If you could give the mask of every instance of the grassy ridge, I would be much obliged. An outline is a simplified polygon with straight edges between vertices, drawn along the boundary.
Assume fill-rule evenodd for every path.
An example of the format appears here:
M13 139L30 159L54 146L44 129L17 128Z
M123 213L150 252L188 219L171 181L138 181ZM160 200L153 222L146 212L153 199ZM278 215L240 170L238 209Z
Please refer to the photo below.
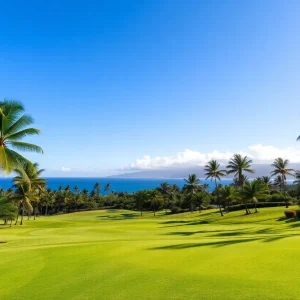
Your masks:
M242 212L233 212L221 218L217 212L189 213L179 215L165 216L161 212L155 220L149 212L141 219L138 213L125 211L98 211L40 218L35 221L26 221L24 227L5 228L0 226L0 246L0 268L2 272L0 283L0 299L26 299L252 299L297 299L299 294L297 261L300 253L300 222L286 220L283 216L283 208L268 208L249 216L241 216Z

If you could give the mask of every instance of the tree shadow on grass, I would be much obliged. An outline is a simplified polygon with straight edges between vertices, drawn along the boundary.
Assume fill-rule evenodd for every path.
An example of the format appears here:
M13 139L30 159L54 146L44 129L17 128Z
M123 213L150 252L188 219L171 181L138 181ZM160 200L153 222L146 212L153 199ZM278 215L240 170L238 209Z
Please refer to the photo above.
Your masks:
M186 243L174 245L163 246L151 248L148 250L178 250L191 248L204 247L211 246L216 248L221 247L233 245L238 244L251 242L256 241L261 239L259 238L253 238L249 239L242 239L232 240L220 241L204 243Z
M279 235L272 237L264 239L264 242L271 242L280 240L291 237L299 237L299 235L295 234L285 234L283 235Z
M193 231L191 232L185 231L171 232L163 234L164 235L172 235L187 236L191 236L197 234L203 234L208 233L221 232L221 230L212 231L208 231L202 230L204 231Z
M98 216L97 218L105 220L120 220L133 219L137 217L137 215L136 214L128 213L122 213L124 214L120 214L116 216L110 215Z

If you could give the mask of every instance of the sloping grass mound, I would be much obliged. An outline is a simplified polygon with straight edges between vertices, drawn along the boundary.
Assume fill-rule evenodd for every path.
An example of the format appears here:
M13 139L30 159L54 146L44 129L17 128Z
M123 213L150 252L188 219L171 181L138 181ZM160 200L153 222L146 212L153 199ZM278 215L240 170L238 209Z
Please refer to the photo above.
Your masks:
M300 289L297 285L298 271L295 266L300 253L300 221L284 218L284 208L265 208L258 213L247 216L240 211L232 212L221 218L217 211L206 211L200 214L198 212L175 215L166 215L161 211L155 219L151 213L145 213L142 218L138 212L124 211L96 211L48 217L40 217L35 221L26 221L23 227L19 226L8 228L1 227L0 240L7 243L0 245L0 267L3 275L0 281L0 299L175 299L297 299Z

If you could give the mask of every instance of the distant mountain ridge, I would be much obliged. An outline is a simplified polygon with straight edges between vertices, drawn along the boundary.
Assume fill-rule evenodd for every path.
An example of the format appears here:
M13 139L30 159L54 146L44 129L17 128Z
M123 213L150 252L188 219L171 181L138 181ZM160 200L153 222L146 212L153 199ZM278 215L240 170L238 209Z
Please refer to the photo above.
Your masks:
M194 166L192 167L163 169L138 171L129 173L125 173L117 175L110 176L109 178L146 178L144 179L153 178L186 178L190 174L196 173L199 178L205 178L204 166ZM270 174L273 169L270 164L253 164L251 168L255 170L255 174L247 174L249 178L254 178L264 176L270 176ZM296 170L300 169L300 164L295 164L291 163L288 167ZM232 176L228 176L228 178L232 178ZM222 168L226 169L225 167Z

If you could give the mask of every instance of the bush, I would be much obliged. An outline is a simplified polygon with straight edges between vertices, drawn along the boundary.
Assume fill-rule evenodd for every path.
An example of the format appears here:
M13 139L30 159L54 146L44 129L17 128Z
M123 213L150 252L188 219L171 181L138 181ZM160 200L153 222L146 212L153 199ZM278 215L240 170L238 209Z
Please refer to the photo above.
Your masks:
M280 193L276 192L278 193L275 193L271 194L269 198L265 201L270 202L285 202L294 203L298 200L296 198L292 197L288 194Z
M257 208L269 207L286 206L286 204L291 205L291 203L281 202L260 202L258 203L257 204ZM228 207L228 211L236 211L245 209L245 205L243 204L236 204L238 205L233 205ZM253 209L255 207L254 204L255 203L248 203L247 205L249 209Z
M297 210L296 212L296 216L299 220L300 218L300 210Z
M173 206L171 209L171 213L174 214L180 213L182 211L180 207L176 206Z
M287 218L295 218L296 216L296 211L294 210L286 210L284 213Z

